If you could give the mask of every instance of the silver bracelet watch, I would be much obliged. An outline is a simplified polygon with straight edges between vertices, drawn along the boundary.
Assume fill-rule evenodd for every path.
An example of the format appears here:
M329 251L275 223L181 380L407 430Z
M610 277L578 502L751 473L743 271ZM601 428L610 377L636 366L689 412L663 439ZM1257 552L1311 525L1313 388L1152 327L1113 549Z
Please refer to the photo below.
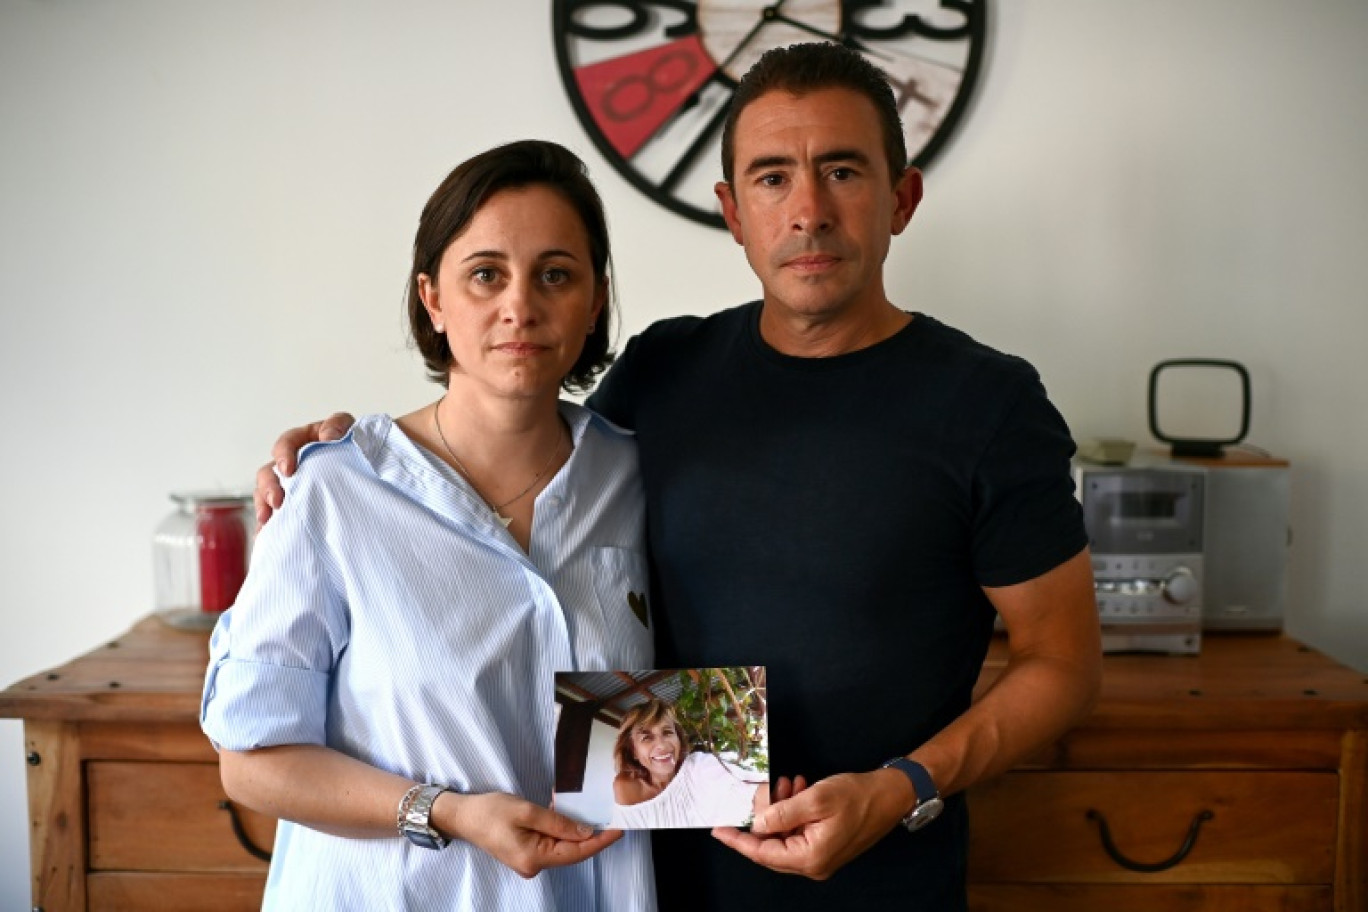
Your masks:
M401 834L416 846L428 849L442 849L448 844L448 840L432 827L430 820L433 803L441 793L450 790L446 786L427 784L415 786L408 791L400 802L398 816L398 829Z

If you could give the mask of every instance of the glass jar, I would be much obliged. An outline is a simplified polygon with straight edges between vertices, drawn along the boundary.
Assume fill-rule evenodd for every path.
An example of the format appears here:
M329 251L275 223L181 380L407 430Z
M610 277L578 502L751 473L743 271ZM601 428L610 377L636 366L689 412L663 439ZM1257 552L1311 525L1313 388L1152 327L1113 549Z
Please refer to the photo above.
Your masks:
M153 536L155 611L172 626L197 629L211 628L221 613L233 604L246 574L254 524L251 495L215 493L178 493L170 495L179 507L158 525Z

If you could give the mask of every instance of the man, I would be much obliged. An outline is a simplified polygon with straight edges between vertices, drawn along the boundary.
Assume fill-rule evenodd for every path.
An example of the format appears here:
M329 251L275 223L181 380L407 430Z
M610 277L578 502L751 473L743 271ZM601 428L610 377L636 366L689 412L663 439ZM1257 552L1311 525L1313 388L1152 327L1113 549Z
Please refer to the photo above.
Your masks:
M768 665L772 772L793 780L748 831L660 831L653 838L661 909L963 909L968 830L962 791L1053 741L1092 705L1100 670L1098 627L1085 534L1068 471L1070 436L1030 365L981 345L923 314L904 312L886 299L882 267L893 236L904 231L921 197L921 176L907 162L894 97L880 73L853 52L834 45L801 45L767 53L738 86L723 136L723 180L716 189L727 225L762 283L764 300L707 317L662 320L631 341L588 404L637 433L647 502L658 667ZM969 705L997 612L1009 632L1010 661L993 690ZM303 436L299 432L278 442L276 456L288 465ZM264 469L258 488L278 503L274 478Z

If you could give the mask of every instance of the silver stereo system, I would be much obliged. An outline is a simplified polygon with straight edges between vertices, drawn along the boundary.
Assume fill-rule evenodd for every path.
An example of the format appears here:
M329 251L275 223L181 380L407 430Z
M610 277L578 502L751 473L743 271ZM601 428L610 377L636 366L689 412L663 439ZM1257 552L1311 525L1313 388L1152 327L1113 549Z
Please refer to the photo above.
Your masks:
M1104 652L1154 652L1172 654L1198 654L1201 643L1205 580L1206 472L1202 468L1171 463L1152 466L1098 466L1074 462L1074 478L1089 537Z
M1287 591L1286 571L1291 549L1290 506L1290 468L1288 462L1263 456L1206 463L1206 573L1203 617L1205 630L1242 630L1276 632L1282 630Z

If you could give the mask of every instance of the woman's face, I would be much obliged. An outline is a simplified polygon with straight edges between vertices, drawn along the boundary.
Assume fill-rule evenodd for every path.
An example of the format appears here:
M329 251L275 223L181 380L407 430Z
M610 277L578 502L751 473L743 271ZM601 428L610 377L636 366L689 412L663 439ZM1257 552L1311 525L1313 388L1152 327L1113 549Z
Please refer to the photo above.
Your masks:
M642 725L635 728L632 734L632 746L635 759L648 773L652 780L659 782L668 781L673 777L682 759L682 743L674 723L668 720L663 720L652 725Z
M453 355L452 381L459 384L463 377L487 392L506 397L557 396L561 380L570 372L606 299L606 286L594 274L586 230L576 210L559 192L541 185L501 190L490 197L443 254L436 276L419 274L419 293L434 324L442 326Z

